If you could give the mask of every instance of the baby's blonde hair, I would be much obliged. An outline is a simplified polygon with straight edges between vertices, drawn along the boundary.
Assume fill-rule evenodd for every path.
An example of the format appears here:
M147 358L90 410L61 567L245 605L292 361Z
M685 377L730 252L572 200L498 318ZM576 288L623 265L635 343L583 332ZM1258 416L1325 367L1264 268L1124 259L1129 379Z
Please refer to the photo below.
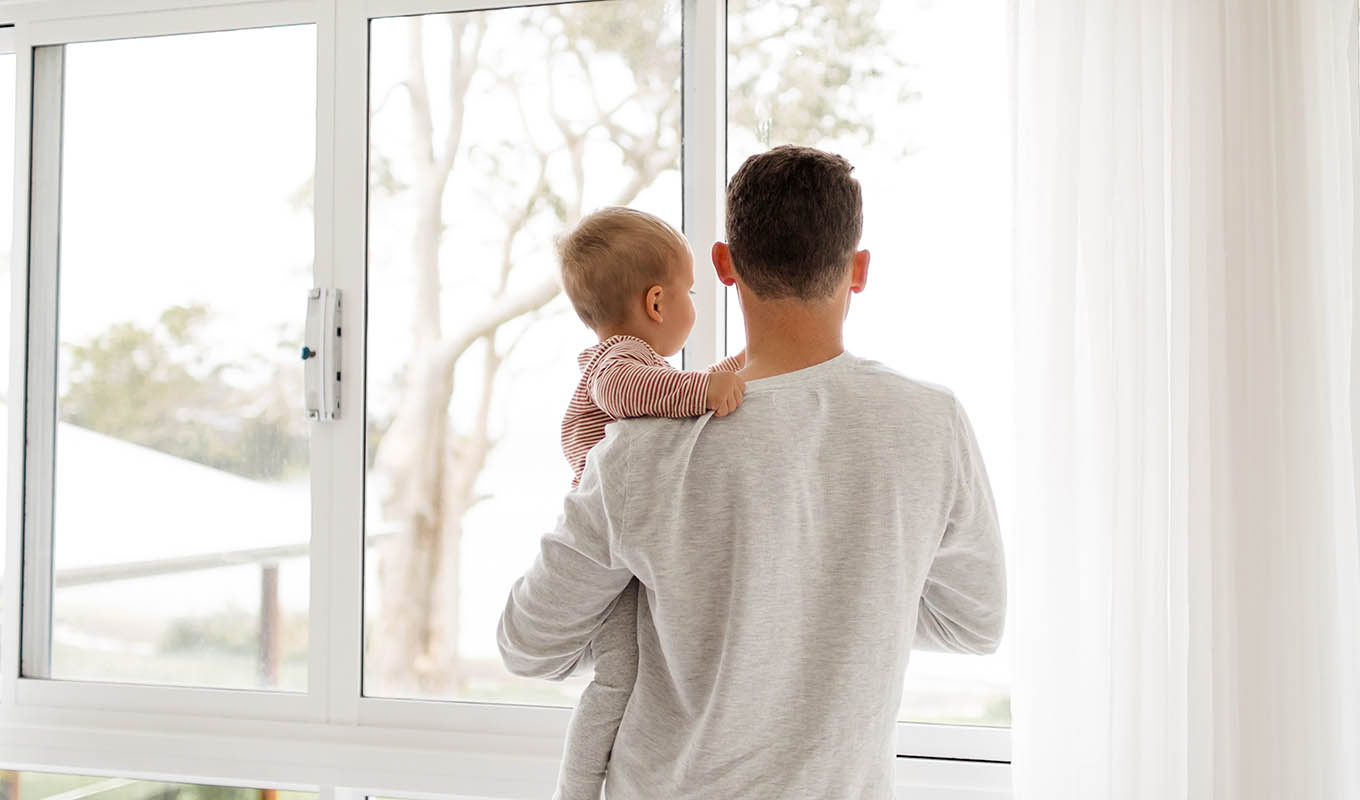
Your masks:
M595 330L627 319L627 306L650 286L664 283L682 259L690 256L690 245L676 229L656 216L625 207L605 207L584 217L573 230L559 238L557 245L563 287L582 322Z

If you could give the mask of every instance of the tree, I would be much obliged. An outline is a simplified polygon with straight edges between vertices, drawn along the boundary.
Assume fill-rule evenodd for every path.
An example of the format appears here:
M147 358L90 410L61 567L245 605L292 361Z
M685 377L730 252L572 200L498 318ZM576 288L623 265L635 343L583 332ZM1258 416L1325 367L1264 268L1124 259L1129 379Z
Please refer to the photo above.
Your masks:
M380 500L385 518L398 522L396 534L384 541L379 557L382 620L369 634L368 673L385 694L435 696L455 694L461 687L458 650L460 554L464 516L479 500L477 484L493 445L487 424L500 372L517 341L512 329L545 307L561 291L551 269L521 280L518 253L548 223L559 230L575 222L601 187L595 164L605 143L621 180L607 196L612 204L629 205L664 173L678 167L680 140L679 33L674 2L617 2L541 8L516 12L464 13L407 20L406 75L401 85L415 171L406 182L394 176L387 153L372 154L376 187L409 193L413 208L408 255L416 276L410 315L413 346L403 374L404 394L372 457L387 489ZM799 1L773 4L733 0L731 13L746 21L729 46L741 56L732 70L729 118L769 145L771 138L804 143L872 135L866 115L856 110L846 88L881 78L894 61L874 23L878 0ZM441 247L446 228L445 209L451 191L512 200L503 210L493 281L480 311L451 325L442 306L446 282L469 270ZM515 109L512 119L497 120L501 136L493 141L467 141L468 108L472 91L497 92ZM457 365L471 353L481 360L476 412L457 425L450 415ZM528 108L522 86L546 80L552 98L547 109ZM447 108L437 111L429 77L436 68L448 75ZM428 64L426 42L436 29L447 46L448 64ZM502 168L527 160L529 180L505 181ZM515 52L489 52L511 24ZM633 85L620 92L615 68L622 61ZM767 97L779 111L773 127L770 121ZM772 75L775 92L764 91Z
M296 369L262 353L250 361L268 366L263 377L232 362L215 359L202 331L211 318L204 305L168 307L151 328L128 322L117 323L85 343L67 346L64 390L59 403L62 421L246 477L275 480L305 474L308 454L307 431L296 406L302 390L295 376Z

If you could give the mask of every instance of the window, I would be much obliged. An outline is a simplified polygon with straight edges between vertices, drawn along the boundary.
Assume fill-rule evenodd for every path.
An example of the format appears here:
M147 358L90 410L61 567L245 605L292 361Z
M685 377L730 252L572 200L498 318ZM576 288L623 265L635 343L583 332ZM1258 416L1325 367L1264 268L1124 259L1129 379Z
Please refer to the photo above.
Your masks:
M610 0L592 3L375 20L371 26L367 438L366 506L368 549L365 589L365 691L367 695L571 704L584 684L519 680L503 670L494 634L508 588L537 553L539 537L553 526L573 475L560 449L560 420L579 376L575 355L596 341L559 291L553 236L594 208L615 203L640 207L680 225L680 8L675 0Z
M792 138L841 150L856 163L867 194L866 244L875 252L869 293L857 298L848 333L854 350L958 390L974 419L1005 516L1008 492L1003 342L1004 162L993 148L1003 77L1000 0L951 5L850 0L607 0L515 4L510 0L105 0L93 5L6 5L17 56L1 56L0 135L14 156L0 176L18 187L0 206L17 223L5 353L20 379L9 392L11 504L0 609L0 766L40 771L0 773L1 797L129 800L182 793L198 800L541 797L552 787L567 719L584 679L557 684L512 678L501 667L493 633L508 590L556 519L572 475L559 449L560 418L577 377L576 354L594 342L557 288L552 238L588 210L614 203L640 207L682 226L696 249L698 321L683 362L701 368L741 345L739 318L706 268L708 245L721 235L720 196L727 171L764 144ZM916 655L902 719L898 759L901 790L941 780L993 793L1006 786L1008 750L1005 722L1006 677L997 660L934 660ZM303 416L305 300L315 286L340 290L336 420Z
M34 86L53 90L35 101L35 164L58 163L59 193L48 207L35 206L34 256L57 259L56 417L50 565L32 566L51 569L50 610L32 609L26 621L25 675L45 678L300 690L306 688L309 508L308 429L297 407L301 392L299 304L312 283L311 189L314 139L315 33L310 25L52 46L35 50ZM55 237L45 239L44 214L59 220Z
M847 156L862 187L865 213L862 247L872 251L868 286L852 302L845 333L847 347L858 355L878 360L912 377L951 387L968 411L984 454L1003 526L1010 517L1012 328L1010 293L1004 3L884 3L872 11L851 0L833 2L730 0L728 7L728 170L733 172L749 156L784 141L815 146ZM1009 726L1008 659L1004 651L985 658L921 652L911 654L900 720ZM728 352L744 347L745 334L735 290L727 290Z

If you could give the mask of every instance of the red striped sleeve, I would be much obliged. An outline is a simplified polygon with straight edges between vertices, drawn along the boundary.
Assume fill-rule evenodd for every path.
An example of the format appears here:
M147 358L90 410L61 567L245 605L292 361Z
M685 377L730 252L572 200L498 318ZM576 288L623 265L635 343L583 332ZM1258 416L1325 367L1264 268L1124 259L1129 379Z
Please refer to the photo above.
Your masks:
M581 354L582 377L574 393L563 421L562 432L562 448L575 476L574 484L579 481L588 452L604 437L605 426L616 419L645 416L685 417L702 415L707 409L708 372L677 371L645 342L634 337L620 336L604 341Z
M682 417L702 415L705 411L709 378L707 373L678 371L669 365L649 363L632 350L620 348L603 356L596 368L590 386L590 397L600 409L615 419L645 416Z
M740 355L730 356L711 366L707 370L710 374L718 372L728 372L732 373L739 372L743 367Z

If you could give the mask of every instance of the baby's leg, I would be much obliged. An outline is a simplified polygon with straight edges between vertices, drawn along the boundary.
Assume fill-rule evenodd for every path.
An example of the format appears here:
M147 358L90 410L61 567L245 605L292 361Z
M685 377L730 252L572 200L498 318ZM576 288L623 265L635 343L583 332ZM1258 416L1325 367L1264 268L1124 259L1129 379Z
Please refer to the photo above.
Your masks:
M591 644L595 660L594 678L584 691L572 717L565 744L555 800L599 800L608 761L623 714L634 687L638 665L636 627L638 582L635 578L621 594L618 602Z

